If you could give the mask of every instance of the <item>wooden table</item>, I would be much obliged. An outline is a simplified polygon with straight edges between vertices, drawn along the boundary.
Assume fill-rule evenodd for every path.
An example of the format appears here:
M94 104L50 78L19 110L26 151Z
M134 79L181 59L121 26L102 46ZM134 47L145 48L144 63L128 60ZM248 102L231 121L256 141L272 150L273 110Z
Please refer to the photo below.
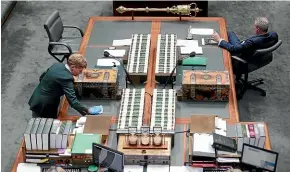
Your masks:
M109 21L120 22L124 21L127 22L147 22L151 23L150 33L151 35L151 42L149 62L148 72L146 85L144 85L147 92L152 92L153 89L157 87L155 80L155 64L156 58L154 53L156 49L157 45L157 36L161 31L163 22L179 22L179 17L135 17L135 21L131 21L131 17L91 17L88 22L88 24L82 41L80 46L79 53L84 55L87 59L88 54L87 49L88 47L92 48L109 47L112 45L109 43L103 43L101 38L94 40L94 44L89 43L91 36L95 35L96 31L94 28L96 23L101 23L105 21ZM230 94L228 106L229 116L227 122L231 123L235 123L239 122L239 115L237 106L236 93L234 85L234 76L232 70L231 57L228 51L220 49L223 57L223 62L224 69L229 71L230 75L230 80L231 84L230 89ZM203 18L183 17L182 20L193 23L204 22L208 23L212 22L216 22L219 26L219 30L221 37L227 39L226 21L222 18ZM61 107L58 119L63 120L71 120L76 121L80 116L68 116L67 112L69 107L68 101L64 98L61 103ZM24 162L25 156L25 146L24 141L22 141L13 166L12 171L16 171L18 163ZM145 98L145 102L144 123L149 123L151 108L151 99L150 95L146 94ZM180 116L176 118L176 125L181 125L185 129L190 120L189 118ZM271 149L270 141L267 127L265 124L265 129L267 137L265 146L267 149ZM113 123L117 123L117 116L113 116L111 122ZM119 27L116 27L115 30L118 31ZM183 135L184 139L186 139L185 134ZM138 31L134 31L134 33L138 33ZM103 30L107 30L106 28ZM186 32L187 35L187 29Z

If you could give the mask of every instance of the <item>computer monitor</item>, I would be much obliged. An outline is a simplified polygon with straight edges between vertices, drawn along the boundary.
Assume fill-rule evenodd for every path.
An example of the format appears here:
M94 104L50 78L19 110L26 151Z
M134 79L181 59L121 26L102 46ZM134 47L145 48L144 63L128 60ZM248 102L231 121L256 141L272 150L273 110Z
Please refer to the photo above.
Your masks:
M243 146L241 158L241 163L251 167L263 170L267 170L271 172L275 172L276 170L277 163L279 154L276 152L275 152L260 148L259 147L247 144L244 143Z
M93 143L93 147L92 151L93 157L93 163L94 163L98 166L103 168L107 168L109 171L116 172L123 172L124 168L124 155L123 153L107 147L106 146L95 143Z

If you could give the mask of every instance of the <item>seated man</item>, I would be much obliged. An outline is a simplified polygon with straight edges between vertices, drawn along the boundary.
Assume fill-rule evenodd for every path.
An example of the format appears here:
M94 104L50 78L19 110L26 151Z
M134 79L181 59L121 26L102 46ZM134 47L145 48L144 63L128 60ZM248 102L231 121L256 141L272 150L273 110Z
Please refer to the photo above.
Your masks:
M74 80L73 76L77 76L82 73L83 69L87 67L87 63L83 56L79 54L72 54L69 58L67 64L60 63L56 63L51 66L45 73L41 75L39 84L34 91L28 103L30 106L30 110L32 110L32 117L53 118L57 118L58 108L60 101L61 96L65 95L71 107L77 110L81 115L92 114L98 114L98 106L93 107L89 108L89 109L80 103L77 98L75 93L74 86Z
M229 42L226 41L221 38L220 37L216 32L213 35L213 39L217 41L218 42L218 46L227 50L231 53L232 56L238 56L243 59L251 61L251 57L257 49L269 48L278 42L278 36L276 32L268 32L268 19L265 17L257 17L255 21L254 26L256 35L249 38L243 41L240 41L235 34L236 33L230 32L228 34L228 38Z

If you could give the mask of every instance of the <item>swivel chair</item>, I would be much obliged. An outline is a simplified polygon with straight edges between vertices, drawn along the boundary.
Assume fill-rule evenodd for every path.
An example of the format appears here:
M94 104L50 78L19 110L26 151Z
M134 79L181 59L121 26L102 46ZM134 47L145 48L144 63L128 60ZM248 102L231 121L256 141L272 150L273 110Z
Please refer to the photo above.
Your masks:
M252 59L248 61L240 58L236 56L232 56L232 58L234 69L235 67L237 68L233 70L236 76L236 81L242 83L242 87L240 91L241 92L237 94L237 99L242 99L243 96L245 92L249 89L260 92L262 96L266 96L266 92L265 90L258 87L256 86L263 84L264 82L263 78L252 80L253 81L248 81L248 74L259 69L267 65L272 62L273 58L273 51L274 51L283 43L280 39L276 44L269 48L256 50L252 57L251 57L247 59ZM244 78L242 78L242 75L244 75ZM236 72L234 71L237 70Z
M44 27L47 33L49 40L48 50L49 54L55 58L58 62L63 62L65 58L66 59L72 54L77 52L79 48L80 43L84 34L83 33L83 32L79 27L75 26L67 25L63 25L63 23L60 16L58 11L54 11L46 21L44 25ZM65 28L70 28L77 29L80 33L81 36L75 37L77 36L71 37L63 37L63 33ZM60 59L56 56L62 56L62 59Z

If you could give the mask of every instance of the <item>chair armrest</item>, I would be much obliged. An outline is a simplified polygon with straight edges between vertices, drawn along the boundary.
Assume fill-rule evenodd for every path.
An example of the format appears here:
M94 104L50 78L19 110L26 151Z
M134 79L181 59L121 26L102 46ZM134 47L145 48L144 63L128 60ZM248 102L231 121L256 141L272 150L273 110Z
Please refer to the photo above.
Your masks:
M68 49L70 54L72 54L73 53L71 48L68 44L60 42L49 42L49 45L60 45L64 46Z
M65 28L74 28L78 30L79 30L80 33L83 38L84 33L83 33L82 29L81 29L77 26L67 25L62 26Z
M249 63L247 61L240 58L236 56L232 56L233 59L238 60L238 61L243 63L245 64Z

